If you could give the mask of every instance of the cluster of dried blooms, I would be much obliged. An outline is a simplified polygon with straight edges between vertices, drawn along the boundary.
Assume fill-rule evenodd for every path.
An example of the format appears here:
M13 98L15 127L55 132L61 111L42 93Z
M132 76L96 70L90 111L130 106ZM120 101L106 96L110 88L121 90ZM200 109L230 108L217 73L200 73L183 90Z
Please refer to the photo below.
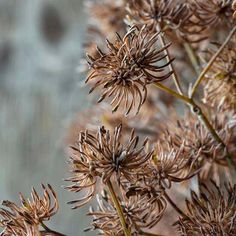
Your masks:
M52 187L49 184L45 187L42 183L43 193L43 197L40 197L33 187L31 194L31 199L26 199L21 193L20 196L21 206L18 206L14 203L10 201L3 201L2 205L5 207L0 210L0 215L2 218L0 222L0 227L4 228L1 234L3 236L8 236L12 235L17 236L29 236L52 235L57 236L64 235L49 229L43 222L50 220L51 217L57 213L59 205L56 194Z
M103 0L101 1L88 1L87 8L91 16L87 42L85 46L87 51L88 75L86 81L91 87L90 92L100 93L99 103L83 114L79 114L78 120L73 123L67 138L69 159L68 164L72 175L65 180L70 183L66 188L78 196L70 203L75 210L89 203L91 205L88 215L92 217L92 224L85 231L97 231L98 235L115 236L147 235L218 236L236 236L236 66L236 0L121 0L117 1ZM56 203L52 207L48 191L44 186L44 198L42 200L33 189L32 196L32 203L21 197L22 207L18 207L13 203L7 201L2 204L11 210L2 209L0 225L4 229L1 235L63 235L49 229L43 222L56 213L58 206L54 191L48 186ZM92 35L93 41L89 41Z

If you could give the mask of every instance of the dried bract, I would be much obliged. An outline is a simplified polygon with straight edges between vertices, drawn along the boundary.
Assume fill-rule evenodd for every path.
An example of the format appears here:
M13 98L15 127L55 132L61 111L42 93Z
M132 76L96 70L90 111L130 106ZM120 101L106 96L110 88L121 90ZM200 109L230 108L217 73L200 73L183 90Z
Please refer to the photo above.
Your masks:
M68 181L73 183L71 185L66 187L66 189L72 192L78 193L82 191L85 192L85 196L73 201L70 201L69 204L74 204L76 205L72 208L75 209L82 206L88 202L92 199L95 193L96 182L97 182L96 176L97 174L90 159L87 158L87 154L85 153L84 155L84 148L86 151L86 146L84 143L84 139L81 134L79 137L79 141L73 146L71 146L69 163L71 171L73 174L73 176L64 180Z

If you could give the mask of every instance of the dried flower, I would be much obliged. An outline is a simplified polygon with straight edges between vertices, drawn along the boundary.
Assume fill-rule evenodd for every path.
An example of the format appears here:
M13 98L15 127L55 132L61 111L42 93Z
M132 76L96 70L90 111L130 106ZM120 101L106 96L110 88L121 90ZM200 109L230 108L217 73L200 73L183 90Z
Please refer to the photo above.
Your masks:
M236 113L236 51L234 47L235 42L232 42L232 46L227 46L224 50L216 59L213 65L205 77L206 84L204 87L204 102L209 105L224 109L225 110L230 110ZM207 58L210 58L214 53L214 51L209 51L207 54Z
M232 236L236 235L236 186L226 186L226 194L213 181L210 188L203 183L200 187L200 197L195 192L191 191L191 202L186 199L187 210L187 214L188 218L180 218L176 224L178 225L180 234L184 236L212 235L222 235Z
M151 207L153 206L146 197L146 196L133 196L128 198L125 202L121 202L121 207L122 205L123 212L127 225L132 233L133 234L138 233L143 228L152 228L161 218L165 209L166 205L161 205L161 209ZM118 235L123 236L122 228L121 226L119 217L110 199L106 196L105 198L101 199L99 197L97 198L98 206L98 210L91 209L89 215L94 217L92 224L92 228L89 230L95 230L97 229L102 231L104 235L111 235L113 236Z
M159 142L156 146L156 155L153 159L153 163L151 167L152 171L150 175L145 176L144 181L145 181L145 185L150 186L155 186L158 190L162 190L169 189L173 182L182 182L189 179L197 173L192 170L191 164L191 160L186 158L186 154L184 150L184 143L177 149L169 147L169 149L164 148Z
M141 23L147 25L150 29L156 30L156 27L159 23L161 29L166 28L178 29L190 16L190 9L186 3L180 3L177 1L166 0L162 0L158 1L152 0L142 1L144 0L137 1L131 0L127 5L127 10L129 14L128 16L137 23Z
M197 16L200 21L200 25L201 24L210 28L213 26L225 25L232 26L232 13L233 13L231 8L232 0L210 0L204 1L206 0L199 0L201 1L194 0L195 8L195 16Z
M119 183L123 178L131 182L136 180L136 176L145 173L145 168L148 164L148 160L151 158L152 152L144 153L144 148L147 142L146 139L140 148L137 148L139 137L135 136L133 131L131 132L130 137L126 144L122 144L122 126L120 125L115 128L113 135L110 135L110 132L103 127L100 128L96 136L87 132L81 132L77 147L72 147L73 152L71 156L71 165L74 176L66 180L68 181L72 181L74 184L66 188L71 191L78 192L87 188L88 192L84 198L70 202L71 204L76 203L75 209L76 208L86 203L94 196L95 190L96 178L101 177L105 184L114 174Z
M173 114L171 120L164 127L165 132L161 141L167 143L167 151L169 146L177 150L182 146L184 140L184 148L185 156L191 165L192 168L197 169L201 168L200 176L204 179L213 177L211 172L217 165L223 166L227 166L225 158L225 153L221 146L217 143L209 132L205 128L195 117L188 113L182 119L175 114ZM228 117L222 113L218 113L218 115L212 115L211 119L214 127L217 132L227 146L229 145L230 138L233 133L233 126L229 129ZM214 173L217 178L218 174Z
M42 183L43 193L42 199L35 190L33 187L31 194L32 199L25 199L20 193L21 205L19 208L15 203L8 201L3 201L2 205L10 209L8 210L4 208L0 210L0 216L2 216L0 223L0 225L3 229L1 235L6 236L14 235L21 236L28 236L33 235L31 236L42 235L39 231L38 226L44 222L49 220L53 215L55 215L59 207L56 194L52 188L49 184L45 187Z
M111 98L111 104L113 107L113 111L115 111L123 104L127 114L136 107L138 113L147 96L147 85L153 83L165 80L170 76L172 72L165 72L165 68L172 62L165 62L160 66L160 62L167 56L162 52L169 47L169 44L164 47L157 49L158 33L152 34L146 30L145 26L140 29L134 26L135 27L130 28L126 35L122 39L117 33L117 39L113 44L107 40L107 46L109 52L105 53L98 49L100 56L99 58L93 58L89 55L89 63L91 67L91 70L86 81L97 81L90 91L91 92L98 87L102 86L102 94L98 102L100 102L106 98Z

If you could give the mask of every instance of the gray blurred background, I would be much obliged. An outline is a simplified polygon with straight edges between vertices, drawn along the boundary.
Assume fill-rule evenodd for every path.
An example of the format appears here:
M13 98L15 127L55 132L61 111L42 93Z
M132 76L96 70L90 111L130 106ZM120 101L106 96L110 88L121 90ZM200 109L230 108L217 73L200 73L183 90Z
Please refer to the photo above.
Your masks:
M68 235L95 235L81 232L87 226L89 219L83 215L88 207L73 212L65 202L74 199L74 195L61 188L64 183L62 179L68 176L63 140L67 131L67 128L77 112L84 109L88 106L87 97L87 91L81 87L81 82L84 78L76 72L83 50L81 45L85 38L84 34L86 26L86 15L83 11L83 4L81 0L0 0L0 124L0 200L7 199L19 202L18 197L19 191L28 196L32 185L41 192L40 183L49 183L57 190L61 207L58 215L54 217L49 226Z

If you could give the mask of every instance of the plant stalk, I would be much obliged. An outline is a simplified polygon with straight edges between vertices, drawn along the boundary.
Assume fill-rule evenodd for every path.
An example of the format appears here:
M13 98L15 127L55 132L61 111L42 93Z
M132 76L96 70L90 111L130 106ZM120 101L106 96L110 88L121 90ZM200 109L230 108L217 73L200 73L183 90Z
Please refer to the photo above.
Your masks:
M170 55L168 49L166 49L164 50L167 56L167 63L169 63L168 67L170 71L174 71L173 72L172 76L176 87L178 92L182 95L183 94L183 90L182 90L178 76L175 69L173 67L172 63L170 63L169 62L170 62L171 58L170 60ZM161 30L160 26L158 24L157 26L157 30L160 31L159 35L159 39L162 46L163 47L165 47L166 46L165 39L163 36L164 33Z
M118 199L115 193L114 189L110 180L109 180L107 184L108 190L109 188L110 195L114 204L120 219L121 225L122 225L125 236L132 236L131 233L127 227L126 221L124 216L122 208Z
M200 72L200 64L195 52L189 43L184 43L184 47L187 54L189 58L194 69L196 74L198 75Z

